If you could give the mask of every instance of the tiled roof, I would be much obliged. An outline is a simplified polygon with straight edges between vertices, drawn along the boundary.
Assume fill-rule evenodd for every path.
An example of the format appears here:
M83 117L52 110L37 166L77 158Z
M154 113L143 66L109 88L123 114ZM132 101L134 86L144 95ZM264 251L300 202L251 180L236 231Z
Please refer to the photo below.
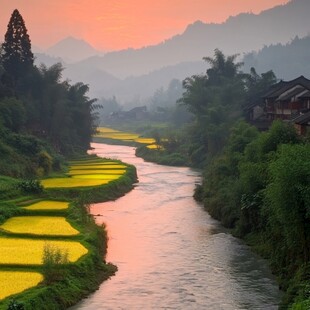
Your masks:
M277 100L275 101L284 101L289 100L293 97L294 97L299 94L305 91L305 88L303 87L298 87L289 92L285 95L283 96L279 96Z
M294 119L291 121L296 124L303 125L308 124L310 121L310 111L307 112L307 113L300 115Z
M299 85L305 88L310 90L310 80L307 79L303 76L301 76L291 81L281 81L270 88L270 90L262 97L265 98L276 98L282 94L284 92L297 85Z

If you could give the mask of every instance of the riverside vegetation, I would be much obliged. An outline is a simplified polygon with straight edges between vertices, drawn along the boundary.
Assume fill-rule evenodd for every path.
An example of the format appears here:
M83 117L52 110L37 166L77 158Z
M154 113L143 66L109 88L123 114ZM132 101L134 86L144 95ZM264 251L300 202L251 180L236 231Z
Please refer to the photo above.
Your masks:
M244 239L259 254L268 259L272 270L277 276L280 288L285 292L279 309L310 309L310 160L309 136L298 136L294 128L287 123L276 120L268 131L262 133L244 121L242 107L260 98L277 80L273 72L269 71L260 75L252 68L249 74L244 73L240 70L242 63L236 63L236 55L226 57L220 50L215 50L215 56L204 58L211 66L204 75L189 77L183 81L184 94L177 104L187 108L193 117L182 126L172 127L168 125L163 129L156 128L151 135L159 147L152 150L142 146L137 149L137 155L149 160L164 164L175 164L192 166L203 169L203 184L196 187L195 198L202 201L206 210L226 227L230 228L233 234ZM153 129L149 128L144 133L151 133Z
M0 250L0 309L66 309L96 289L102 281L115 273L116 267L104 261L107 244L107 236L104 226L97 226L88 211L89 203L114 199L132 189L132 184L137 180L135 168L117 161L90 156L85 153L90 147L91 136L95 132L96 100L87 98L88 86L81 83L70 85L68 81L61 81L62 66L58 64L48 68L43 65L38 68L34 65L30 39L23 19L18 10L14 10L10 20L4 42L1 47L0 62Z

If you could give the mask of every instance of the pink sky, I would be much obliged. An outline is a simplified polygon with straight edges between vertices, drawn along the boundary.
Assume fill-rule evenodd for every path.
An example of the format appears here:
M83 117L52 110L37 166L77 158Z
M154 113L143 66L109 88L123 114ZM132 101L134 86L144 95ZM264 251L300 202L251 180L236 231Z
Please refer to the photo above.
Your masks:
M13 10L17 8L24 18L32 43L37 46L47 48L63 38L70 36L85 40L99 50L118 50L130 47L137 48L158 43L184 31L187 25L197 20L218 23L224 22L228 17L243 12L250 12L257 13L280 4L285 4L289 0L163 0L152 1L148 0L2 0L0 15L0 37L4 37L9 19Z

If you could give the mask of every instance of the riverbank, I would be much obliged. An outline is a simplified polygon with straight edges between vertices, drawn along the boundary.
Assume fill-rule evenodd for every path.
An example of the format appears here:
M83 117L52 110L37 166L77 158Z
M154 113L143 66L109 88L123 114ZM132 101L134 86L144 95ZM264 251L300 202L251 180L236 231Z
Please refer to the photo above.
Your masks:
M73 305L86 296L97 289L102 282L114 274L117 270L116 266L107 263L102 259L106 256L107 242L107 234L104 225L98 227L88 212L88 204L100 201L114 200L132 189L137 177L135 167L129 165L125 165L127 170L117 178L102 185L74 188L45 188L43 192L20 197L10 200L0 200L0 207L2 216L0 224L6 223L8 218L13 219L17 216L25 216L28 220L32 217L40 218L49 217L52 222L60 217L66 218L67 222L79 233L75 236L57 236L55 232L50 236L33 233L15 235L11 232L1 230L1 237L10 238L19 238L25 241L32 240L36 241L45 240L49 242L66 242L79 243L87 250L87 254L73 262L67 263L59 268L58 279L49 282L46 276L46 264L36 263L0 264L0 271L28 272L36 272L44 275L44 280L36 286L16 295L9 296L0 302L0 309L65 309ZM60 201L68 201L69 209L53 209L25 210L34 203L49 201L52 206L55 200ZM93 155L83 159L87 159L94 160ZM72 178L67 178L68 182L74 179L74 175ZM121 163L116 163L121 167Z
M107 223L110 238L107 260L116 264L119 268L117 275L99 288L96 292L71 309L74 310L97 310L103 307L110 309L165 309L168 305L174 309L276 309L281 297L276 282L265 261L253 253L244 243L230 235L217 221L213 220L200 204L195 201L192 196L196 183L201 180L201 175L198 171L185 167L175 167L153 164L135 156L135 151L133 147L111 145L93 144L92 153L108 158L113 157L134 165L138 169L139 181L132 192L112 202L93 204L90 211L96 216L97 223Z

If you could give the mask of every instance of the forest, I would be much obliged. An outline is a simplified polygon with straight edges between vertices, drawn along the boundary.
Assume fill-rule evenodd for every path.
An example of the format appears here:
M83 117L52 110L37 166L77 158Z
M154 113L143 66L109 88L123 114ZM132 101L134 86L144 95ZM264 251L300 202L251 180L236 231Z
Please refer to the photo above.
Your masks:
M274 122L269 130L262 132L245 121L244 107L261 97L273 85L278 81L272 70L259 75L253 67L248 74L241 71L242 63L236 62L237 55L225 56L220 50L216 49L213 57L207 57L203 59L211 65L206 74L189 77L183 81L184 94L177 102L192 114L192 118L181 126L163 130L156 130L154 136L161 145L161 150L150 150L138 147L137 154L147 159L167 164L189 165L203 169L203 184L196 187L195 198L201 201L211 216L217 219L236 236L245 239L259 254L268 259L273 272L277 275L280 287L285 293L279 309L309 309L310 303L310 261L310 186L310 156L309 133L304 136L298 135L292 124L278 120Z
M57 169L63 157L71 154L84 152L89 148L91 136L95 129L94 125L96 104L96 100L87 97L88 86L82 83L71 84L67 81L62 81L62 73L63 69L61 64L56 64L48 68L43 64L39 66L34 66L34 56L31 50L31 42L23 18L16 9L11 16L1 49L0 68L0 174L17 177L41 177L47 174L53 169Z

